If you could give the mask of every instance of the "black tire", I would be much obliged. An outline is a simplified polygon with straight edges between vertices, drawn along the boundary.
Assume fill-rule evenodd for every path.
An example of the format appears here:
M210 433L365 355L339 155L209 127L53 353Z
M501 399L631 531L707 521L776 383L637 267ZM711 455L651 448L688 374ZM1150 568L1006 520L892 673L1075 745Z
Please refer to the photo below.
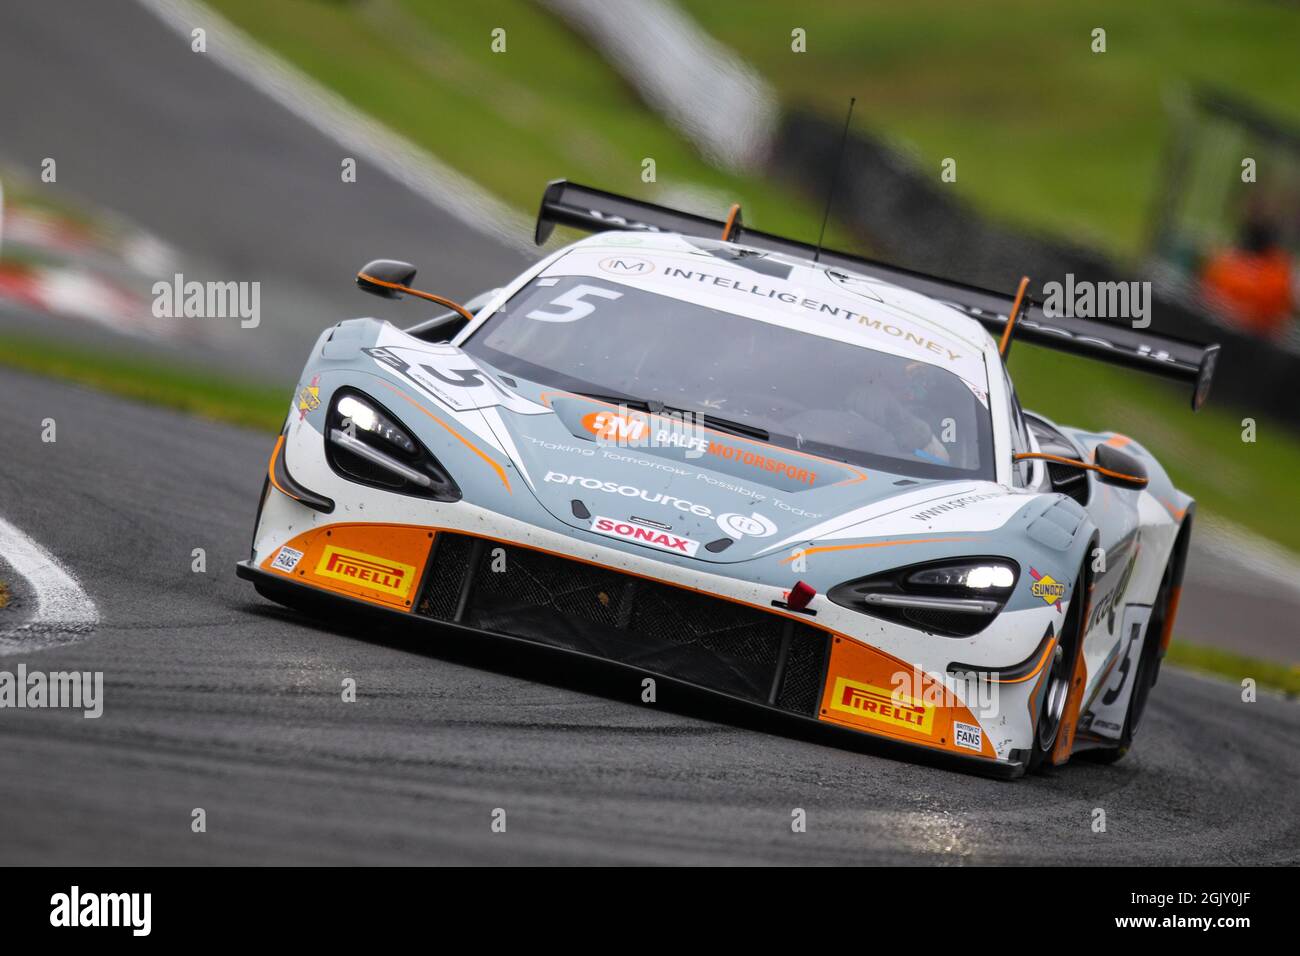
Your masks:
M1076 577L1076 584L1056 648L1045 680L1046 686L1030 751L1027 772L1037 772L1046 767L1064 719L1064 709L1068 702L1070 686L1081 644L1088 590L1090 585L1088 564L1085 560Z
M1171 558L1165 569L1144 637L1131 695L1118 746L1088 751L1085 756L1097 763L1112 764L1123 758L1129 751L1145 710L1149 695L1157 680L1160 663L1160 643L1169 610L1175 571L1175 558Z

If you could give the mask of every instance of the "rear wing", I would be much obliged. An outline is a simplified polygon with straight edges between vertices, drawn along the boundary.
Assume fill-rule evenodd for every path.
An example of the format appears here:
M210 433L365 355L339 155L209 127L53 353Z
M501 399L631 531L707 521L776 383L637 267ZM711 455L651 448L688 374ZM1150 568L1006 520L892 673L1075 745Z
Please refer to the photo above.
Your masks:
M1199 409L1207 398L1220 346L1199 344L1101 320L1047 316L1040 302L1024 299L1013 331L1016 339L1181 381L1192 386L1192 409ZM537 245L546 242L557 224L592 232L618 230L676 233L705 238L737 240L742 237L745 245L810 260L817 251L814 245L743 227L737 209L724 222L560 180L549 182L541 202L535 233ZM1016 297L832 250L821 250L818 261L828 267L879 279L937 300L980 322L995 338L1005 331Z

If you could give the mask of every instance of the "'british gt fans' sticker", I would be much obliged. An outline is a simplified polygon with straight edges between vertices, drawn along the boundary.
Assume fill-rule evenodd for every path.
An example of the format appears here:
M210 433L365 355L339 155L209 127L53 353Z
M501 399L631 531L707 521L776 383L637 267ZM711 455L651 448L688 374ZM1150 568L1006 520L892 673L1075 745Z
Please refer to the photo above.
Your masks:
M591 529L596 533L653 547L673 553L694 557L700 545L697 541L657 529L606 517L598 516L593 519Z
M954 742L957 746L977 751L982 751L982 731L980 727L954 721Z
M276 570L280 570L287 573L293 571L302 557L304 553L283 545L271 563L271 567Z

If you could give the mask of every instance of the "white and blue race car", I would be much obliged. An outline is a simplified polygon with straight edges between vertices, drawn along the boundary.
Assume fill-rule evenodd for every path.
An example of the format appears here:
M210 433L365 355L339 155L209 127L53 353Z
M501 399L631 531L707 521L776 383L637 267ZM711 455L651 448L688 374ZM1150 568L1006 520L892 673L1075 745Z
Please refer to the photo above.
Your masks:
M1023 292L1007 297L743 228L737 208L719 222L560 181L547 187L537 228L539 244L560 224L594 232L464 306L412 288L413 267L379 259L357 275L362 288L389 297L412 293L450 310L405 330L368 317L337 323L316 341L270 460L250 557L237 568L267 598L301 608L351 606L440 627L529 641L611 662L642 677L679 681L753 705L881 739L1011 777L1086 750L1113 760L1128 750L1171 634L1195 506L1136 440L1064 427L1021 408L1004 361L1011 342L1021 339L1162 374L1194 385L1194 408L1205 400L1218 350L1097 321L1048 317Z

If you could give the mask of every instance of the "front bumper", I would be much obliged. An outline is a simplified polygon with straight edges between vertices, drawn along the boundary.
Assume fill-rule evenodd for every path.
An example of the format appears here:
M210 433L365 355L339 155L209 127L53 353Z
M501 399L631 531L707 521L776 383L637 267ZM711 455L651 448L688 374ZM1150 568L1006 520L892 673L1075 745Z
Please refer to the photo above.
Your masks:
M241 561L236 572L269 598L291 604L321 600L339 602L409 621L543 646L689 686L789 718L879 741L881 745L999 778L1020 776L1026 767L1014 752L1009 760L958 752L949 744L958 721L975 721L963 708L930 707L913 700L915 708L893 706L877 692L890 688L886 670L902 663L815 624L815 619L779 612L512 542L439 529L386 526L387 555L398 569L410 568L410 580L391 579L386 592L340 575L317 576L332 569L330 555L376 552L372 545L349 551L348 527L373 536L375 526L328 525L295 541L295 569L275 569L275 551L260 566Z

